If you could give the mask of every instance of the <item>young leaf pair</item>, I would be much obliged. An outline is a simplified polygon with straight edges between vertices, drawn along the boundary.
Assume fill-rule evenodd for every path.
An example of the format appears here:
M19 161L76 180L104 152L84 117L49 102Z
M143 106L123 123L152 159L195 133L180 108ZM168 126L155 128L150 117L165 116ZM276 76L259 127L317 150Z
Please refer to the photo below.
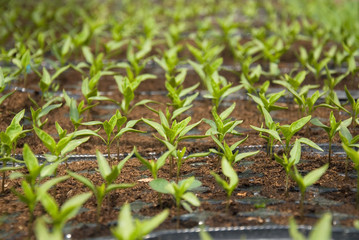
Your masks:
M98 162L98 165L101 176L106 182L100 185L96 185L91 181L87 178L76 173L69 171L68 172L69 175L85 185L92 191L96 198L97 202L96 220L99 221L101 211L102 203L106 195L112 191L117 189L121 189L133 187L135 184L124 183L120 184L114 183L128 159L130 159L133 154L133 151L124 159L117 165L111 167L107 161L101 153L97 149L96 153L96 157Z
M191 120L191 117L188 117L178 123L174 118L174 114L173 116L166 107L166 115L161 111L157 111L150 109L154 111L159 115L161 123L156 122L151 120L142 118L142 121L151 127L155 129L162 138L160 138L155 135L152 135L165 145L169 150L173 148L177 149L178 143L186 139L195 139L207 137L206 135L185 135L190 131L201 123L201 120L193 124L189 124ZM173 171L173 153L170 158L170 177L172 177Z
M177 219L177 227L179 227L179 216L180 206L182 205L187 211L192 212L190 205L192 205L196 207L200 206L200 202L196 196L196 195L191 192L190 191L201 186L201 182L195 179L195 177L191 177L180 181L179 180L178 184L174 182L168 182L167 180L160 178L151 181L150 184L151 188L160 193L170 194L174 197L176 205Z

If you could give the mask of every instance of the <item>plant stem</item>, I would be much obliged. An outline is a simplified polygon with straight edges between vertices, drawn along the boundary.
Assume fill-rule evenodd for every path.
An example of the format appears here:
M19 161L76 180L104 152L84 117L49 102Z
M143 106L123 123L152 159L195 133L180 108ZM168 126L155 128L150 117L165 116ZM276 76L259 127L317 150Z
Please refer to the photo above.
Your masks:
M331 162L332 148L332 141L330 138L329 145L328 159L328 163L330 167Z
M110 145L107 146L108 159L111 160L111 156Z
M177 205L176 210L176 214L177 218L176 223L176 228L179 229L180 225L180 205Z
M285 196L288 197L288 189L289 179L289 175L290 174L286 173L285 184Z
M120 155L119 142L119 137L116 141L117 149L117 157L119 161L120 159Z
M173 157L171 154L170 159L170 171L169 175L171 175L168 177L172 178L173 174Z
M302 191L301 191L300 206L300 217L303 218L304 214L304 205L305 195L305 190L304 192Z
M226 213L228 216L229 212L230 198L230 195L227 195L226 206Z
M359 209L359 177L357 177L357 186L356 201L356 208ZM359 170L357 170L357 176L359 176Z

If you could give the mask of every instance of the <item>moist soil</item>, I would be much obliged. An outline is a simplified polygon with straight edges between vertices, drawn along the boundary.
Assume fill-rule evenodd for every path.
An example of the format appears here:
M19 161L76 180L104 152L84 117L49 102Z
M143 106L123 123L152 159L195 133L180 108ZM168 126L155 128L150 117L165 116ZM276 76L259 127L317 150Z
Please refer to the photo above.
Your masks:
M237 130L244 134L240 136L227 136L226 142L231 144L247 136L249 137L240 147L240 152L252 146L260 146L261 151L253 157L247 158L233 165L240 178L238 186L232 195L228 210L226 212L226 194L215 181L210 171L219 172L218 166L219 158L211 155L205 158L189 159L185 161L181 169L181 178L193 176L202 182L202 187L194 192L201 201L201 206L195 209L192 215L181 208L179 228L197 227L199 222L204 222L205 226L219 227L273 224L287 225L289 217L294 216L298 224L313 225L324 212L334 212L333 223L337 226L352 227L354 220L359 219L359 211L355 208L356 176L352 162L349 162L347 178L345 176L345 154L334 154L330 168L316 184L308 189L304 209L304 216L300 214L299 205L300 193L294 182L290 180L287 195L285 191L285 170L265 153L265 141L249 125L261 126L262 119L254 103L238 94L222 103L219 113L235 101L236 107L231 118L244 121ZM158 194L148 187L151 175L136 158L132 158L126 163L116 183L137 183L133 188L113 191L104 199L99 223L96 223L96 197L91 197L82 210L67 226L72 226L65 230L75 239L110 236L110 229L115 223L122 205L126 202L132 203L133 214L137 217L142 218L156 215L166 208L170 208L170 215L158 229L177 229L175 201L168 195L162 195L162 205L158 200ZM10 189L21 191L20 180L7 180L5 193L0 196L0 215L2 219L0 236L9 239L22 239L26 237L29 218L27 207L17 199ZM41 104L41 97L38 90L36 77L30 76L27 88L36 91L17 91L0 106L1 113L0 130L4 131L15 114L25 108L27 117L30 117L30 106L34 107L29 100L29 96ZM141 122L135 128L148 132L145 134L129 133L120 138L120 153L130 153L134 145L142 155L153 159L167 149L151 135L156 132ZM67 170L77 172L88 178L97 185L101 185L103 181L97 169L97 161L80 159L61 164L57 172L58 176L66 175ZM164 92L164 77L153 80L149 80L141 84L134 102L144 99L151 99L161 103L170 102ZM84 185L70 178L49 191L60 205L72 196L89 191ZM56 137L55 121L71 133L74 129L69 118L69 108L63 104L61 108L53 110L48 116L48 120L43 129ZM323 153L304 151L298 167L299 171L304 174L323 165L328 161L327 152ZM182 119L191 115L193 124L204 118L211 119L211 101L199 97L191 109L183 114ZM273 119L283 124L289 124L300 118L299 110L293 102L283 101L279 105L288 106L287 110L272 112ZM104 102L84 115L84 121L109 119L116 110L116 105ZM60 86L69 90L69 94L81 96L80 87L81 76L71 70L60 76ZM49 152L32 131L19 141L16 153L21 155L23 146L27 143L35 154L43 154ZM107 153L106 146L98 139L91 137L89 141L77 148L72 154L93 155L97 149L103 153ZM186 146L189 153L202 152L215 147L211 137L202 139L182 142L179 147ZM317 143L328 144L328 137L324 131L309 124L307 128L299 132L296 137L306 137ZM99 84L99 90L118 101L122 100L113 79L106 76ZM157 115L143 106L139 106L129 114L128 119L150 118L159 121ZM323 108L317 108L312 115L325 121L329 118L330 110ZM195 73L190 71L186 80L185 86L191 86L199 80ZM169 179L169 163L159 170L159 177ZM205 134L209 126L203 122L195 130L193 134ZM35 211L35 216L40 216L46 213L39 203ZM344 113L334 111L337 120L349 118ZM164 110L167 105L155 103L152 107ZM110 164L116 164L122 160L113 155ZM24 129L31 129L31 122L25 119ZM228 73L232 80L239 82L236 75ZM359 133L357 128L350 128L354 136ZM111 148L111 153L117 153L117 148L114 144ZM334 140L334 145L341 144L337 135ZM276 154L281 155L281 149L275 148ZM104 135L102 128L99 133Z

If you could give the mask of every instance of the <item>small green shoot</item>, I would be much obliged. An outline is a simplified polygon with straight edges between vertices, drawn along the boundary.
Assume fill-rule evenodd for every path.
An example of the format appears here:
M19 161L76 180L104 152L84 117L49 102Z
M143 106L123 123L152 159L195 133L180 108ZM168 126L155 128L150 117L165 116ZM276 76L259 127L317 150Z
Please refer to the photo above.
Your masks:
M211 174L215 179L218 184L226 191L227 195L226 208L226 212L228 213L230 203L230 199L233 192L237 186L239 182L239 179L237 174L228 160L224 157L223 157L221 162L223 175L224 174L229 180L229 182L228 182L224 179L223 179L217 174L215 172L211 172Z
M126 203L122 207L122 208L118 217L117 226L112 228L111 229L112 234L116 239L121 240L134 240L143 239L146 235L150 233L162 223L168 217L169 213L167 209L163 211L157 215L149 219L143 220L135 219L131 216L131 212L130 205Z
M289 231L290 237L294 240L307 240L305 239L311 240L315 240L319 239L324 240L329 240L333 238L331 238L332 232L332 215L329 213L325 213L315 225L309 235L309 238L306 238L303 234L298 231L298 227L293 217L290 218L289 223Z
M180 206L182 205L187 211L192 212L190 205L197 207L200 206L200 202L196 196L196 195L189 191L201 186L201 182L195 179L195 177L191 177L186 179L179 181L177 185L175 182L168 182L167 180L160 178L151 181L150 184L151 188L160 193L169 194L173 196L175 200L176 205L177 219L177 227L179 227L179 220L180 220L179 216Z
M85 185L93 192L96 198L97 202L96 220L99 222L100 215L101 211L102 203L106 195L112 191L117 189L121 189L133 187L136 184L130 184L126 183L118 184L114 183L128 159L132 158L133 152L131 153L117 165L111 168L109 164L102 154L97 150L96 155L98 163L100 173L105 182L99 186L97 186L87 178L75 173L68 171L69 175Z
M295 165L293 166L293 170L289 173L292 178L297 184L300 190L301 197L300 198L300 213L303 218L304 210L304 203L306 190L308 187L312 185L319 180L329 167L328 163L321 167L311 171L305 176L304 177L300 174Z
M356 208L359 209L359 152L358 152L349 146L343 143L342 145L347 155L354 163L354 168L357 172L358 177L357 180L357 185L356 202Z
M335 117L333 113L333 111L331 111L329 119L329 126L325 125L317 118L312 119L311 122L312 124L321 128L328 134L329 142L328 162L330 166L331 161L332 149L332 145L333 139L336 133L340 130L340 126L343 125L347 127L347 126L351 124L352 119L350 118L342 122L342 121L337 122Z

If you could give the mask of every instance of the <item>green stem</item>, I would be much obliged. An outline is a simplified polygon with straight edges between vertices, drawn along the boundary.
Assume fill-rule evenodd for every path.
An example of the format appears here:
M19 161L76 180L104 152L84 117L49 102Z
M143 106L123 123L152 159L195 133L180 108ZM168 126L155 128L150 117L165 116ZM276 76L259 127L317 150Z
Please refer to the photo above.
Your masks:
M227 195L226 206L226 213L228 216L229 212L230 198L231 197L228 193Z
M169 172L170 176L168 177L172 178L173 174L173 157L171 154L170 159L170 174Z
M285 184L285 196L288 196L288 189L289 179L289 175L290 174L286 173Z
M108 158L110 161L111 158L110 145L107 145L107 148Z
M300 206L300 217L303 218L304 214L304 205L305 195L305 191L303 192L301 191Z
M180 225L180 204L177 204L176 211L177 220L176 221L176 228L179 229Z
M330 138L329 145L328 159L328 163L330 167L331 162L332 148L332 141Z

